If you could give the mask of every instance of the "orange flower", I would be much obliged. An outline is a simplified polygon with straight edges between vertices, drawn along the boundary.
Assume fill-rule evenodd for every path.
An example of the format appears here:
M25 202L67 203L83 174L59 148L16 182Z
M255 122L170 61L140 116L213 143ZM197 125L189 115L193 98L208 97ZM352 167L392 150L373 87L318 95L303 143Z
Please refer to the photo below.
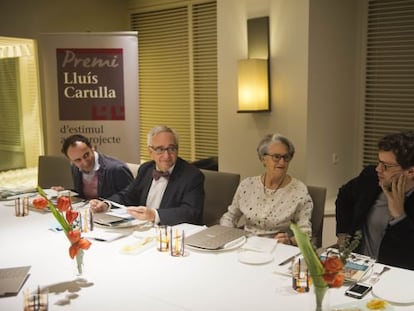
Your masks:
M328 273L338 272L342 271L343 267L343 263L339 256L328 256L324 262L323 260L323 264L325 271L330 272Z
M70 196L60 196L57 201L56 205L49 200L46 194L40 186L36 188L41 196L42 197L34 199L33 204L36 208L43 208L48 205L52 214L62 227L68 240L70 241L71 245L69 249L69 254L72 259L76 257L78 271L81 275L82 272L83 250L89 249L91 242L81 237L81 232L79 227L75 220L78 216L79 212L72 210Z
M336 256L330 256L325 259L322 263L324 268L323 279L330 287L341 287L344 281L344 276L342 273L343 267L343 263L339 256L334 255Z
M71 209L68 209L66 212L65 216L67 221L68 221L69 224L72 224L75 219L77 219L79 213L78 212Z
M91 244L91 243L89 240L82 238L77 242L72 244L69 249L69 254L72 259L77 255L80 249L88 250Z
M345 278L343 273L338 273L335 278L333 282L329 285L332 287L341 287L343 285L344 281Z
M33 201L32 203L35 208L39 209L43 209L48 205L48 201L43 197L36 197Z
M78 254L80 248L79 247L78 243L75 243L71 245L69 249L69 254L72 259Z
M69 197L65 196L62 196L57 199L57 208L62 212L67 211L71 205L71 202Z
M77 242L79 241L81 236L81 232L78 230L73 230L68 232L68 238L72 244Z
M89 248L91 244L92 243L88 240L84 238L81 238L78 243L80 248L85 250L89 249Z

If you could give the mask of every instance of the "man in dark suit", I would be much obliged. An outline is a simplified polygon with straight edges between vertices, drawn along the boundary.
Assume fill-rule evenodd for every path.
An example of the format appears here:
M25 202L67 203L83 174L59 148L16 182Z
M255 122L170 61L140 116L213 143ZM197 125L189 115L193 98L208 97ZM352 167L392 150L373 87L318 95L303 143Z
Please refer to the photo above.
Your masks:
M74 191L78 193L81 198L89 199L98 198L107 198L128 186L134 179L132 173L128 167L127 164L113 157L97 152L93 147L89 139L82 135L76 134L68 137L64 140L61 151L68 159L71 163L72 176L74 185ZM58 191L64 190L62 186L51 187Z
M381 263L414 270L414 130L384 136L378 143L378 165L367 166L359 175L348 182L340 188L336 201L336 213L338 244L341 245L346 237L354 234L356 230L362 229L363 236L357 252L364 254L376 259Z
M128 213L138 219L151 221L156 224L169 225L184 223L202 224L202 220L204 201L204 176L198 168L178 157L178 136L174 130L165 126L156 126L149 132L147 140L148 150L152 160L141 165L136 178L127 188L108 198L110 200L128 206ZM106 211L110 206L110 202L93 200L90 207L96 212Z

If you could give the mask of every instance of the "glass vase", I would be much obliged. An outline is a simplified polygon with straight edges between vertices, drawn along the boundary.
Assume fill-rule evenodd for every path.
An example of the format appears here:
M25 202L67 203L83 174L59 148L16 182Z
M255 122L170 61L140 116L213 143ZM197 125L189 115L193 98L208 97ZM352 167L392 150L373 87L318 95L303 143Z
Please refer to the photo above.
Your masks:
M76 269L75 270L76 276L82 276L84 273L84 263L83 259L84 255L84 252L81 248L75 258L75 265Z
M329 287L319 287L313 286L313 290L314 296L315 306L314 310L317 311L328 311L329 309Z

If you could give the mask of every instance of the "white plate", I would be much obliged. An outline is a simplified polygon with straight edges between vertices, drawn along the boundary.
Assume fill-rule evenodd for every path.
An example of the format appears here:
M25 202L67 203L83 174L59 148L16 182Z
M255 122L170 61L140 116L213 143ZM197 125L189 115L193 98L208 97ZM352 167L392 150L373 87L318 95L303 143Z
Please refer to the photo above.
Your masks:
M374 309L369 309L366 305L366 304L373 299L367 299L365 300L356 300L351 302L338 305L332 306L330 310L335 311L339 311L352 310L352 308L357 308L358 310L365 311L371 311ZM387 303L386 307L382 309L378 309L381 311L390 311L394 310L394 307L388 303Z
M244 250L240 252L238 256L238 260L242 263L256 265L265 264L270 262L274 260L274 256L270 253L259 252L255 251Z
M401 270L396 268L394 270L393 267L390 271L381 275L380 279L373 287L373 294L378 297L392 303L403 304L409 304L414 303L414 291L412 287L414 276L414 271Z
M187 247L192 250L204 252L220 252L231 251L239 248L246 242L246 238L247 237L243 236L242 237L234 241L227 243L223 248L214 250L200 248L192 246L186 244L186 248Z

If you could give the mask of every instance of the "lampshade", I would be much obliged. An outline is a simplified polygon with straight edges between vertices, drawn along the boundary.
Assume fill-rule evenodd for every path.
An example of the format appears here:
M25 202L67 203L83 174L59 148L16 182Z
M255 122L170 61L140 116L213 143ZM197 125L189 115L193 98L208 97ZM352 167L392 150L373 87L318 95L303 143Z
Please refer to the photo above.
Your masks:
M268 59L246 59L238 61L238 112L253 112L268 111L270 110L269 99L269 87L268 64Z

